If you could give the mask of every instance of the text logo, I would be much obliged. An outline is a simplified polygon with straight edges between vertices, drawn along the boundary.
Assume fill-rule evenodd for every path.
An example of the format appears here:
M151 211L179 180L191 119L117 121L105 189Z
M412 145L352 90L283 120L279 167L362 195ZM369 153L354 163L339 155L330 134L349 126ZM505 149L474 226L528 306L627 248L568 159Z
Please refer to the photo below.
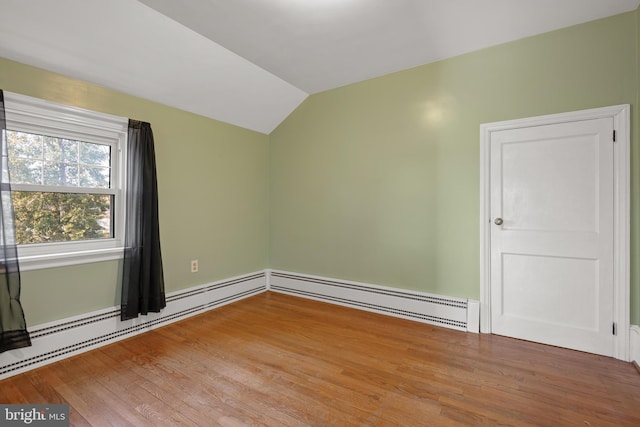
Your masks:
M10 405L0 404L0 425L5 426L28 426L51 427L67 427L70 425L69 420L69 405L64 404L62 405L29 405L20 405L14 404Z

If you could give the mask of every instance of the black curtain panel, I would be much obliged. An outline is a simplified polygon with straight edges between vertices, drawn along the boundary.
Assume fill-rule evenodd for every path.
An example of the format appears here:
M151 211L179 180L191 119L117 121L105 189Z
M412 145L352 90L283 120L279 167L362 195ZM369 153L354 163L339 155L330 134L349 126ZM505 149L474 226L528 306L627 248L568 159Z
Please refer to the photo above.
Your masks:
M0 176L0 353L10 350L30 346L31 342L27 329L23 310L20 301L20 293L21 283L15 235L13 206L11 196L11 191L8 164L8 153L6 137L6 125L3 90L0 90L0 121L2 164L2 170Z
M129 119L127 151L126 182L126 216L121 307L121 320L131 319L150 312L158 312L166 306L159 231L157 181L153 134L149 123Z

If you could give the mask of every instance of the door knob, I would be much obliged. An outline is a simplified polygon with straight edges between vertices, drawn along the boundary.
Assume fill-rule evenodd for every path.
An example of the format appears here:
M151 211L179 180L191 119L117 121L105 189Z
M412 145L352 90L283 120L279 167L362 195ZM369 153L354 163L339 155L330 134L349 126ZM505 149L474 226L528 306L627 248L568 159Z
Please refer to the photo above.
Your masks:
M494 222L495 224L499 226L503 224L503 219L501 218L496 218Z

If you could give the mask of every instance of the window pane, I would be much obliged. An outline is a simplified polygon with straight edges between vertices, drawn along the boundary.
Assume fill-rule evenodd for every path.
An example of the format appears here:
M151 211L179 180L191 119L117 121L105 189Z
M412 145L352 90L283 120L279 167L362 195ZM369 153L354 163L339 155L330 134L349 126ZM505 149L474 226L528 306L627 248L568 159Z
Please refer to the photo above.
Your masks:
M9 158L9 170L11 183L24 184L42 184L42 161L25 159Z
M110 188L110 168L106 167L96 167L80 166L80 187L101 188Z
M42 159L42 150L43 138L41 135L37 135L21 132L7 130L6 134L8 150L8 155L11 157L17 157L37 159Z
M44 156L45 160L55 162L61 162L78 163L78 141L68 140L70 139L57 138L45 136L44 139Z
M10 171L13 183L53 186L60 186L94 188L111 188L111 145L85 142L76 140L14 131L7 131L8 138Z
M12 192L14 206L16 229L16 239L18 244L57 242L109 238L113 236L111 224L111 216L113 200L111 195L29 192Z
M77 164L59 163L45 163L44 168L44 184L54 186L78 186L78 168Z
M80 163L88 165L104 166L109 167L110 165L111 147L107 145L97 144L82 142L80 145Z

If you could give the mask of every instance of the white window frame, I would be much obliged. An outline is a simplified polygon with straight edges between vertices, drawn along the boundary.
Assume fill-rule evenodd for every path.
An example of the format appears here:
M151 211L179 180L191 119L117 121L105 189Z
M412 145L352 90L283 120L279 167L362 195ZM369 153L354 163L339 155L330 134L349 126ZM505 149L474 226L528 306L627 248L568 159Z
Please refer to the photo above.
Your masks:
M126 146L129 119L61 104L10 92L4 91L6 125L8 130L58 137L87 142L111 145L112 186L115 191L112 213L114 226L112 238L65 242L18 245L18 255L20 267L23 271L121 259L123 255L125 220L125 205L124 188L125 184ZM22 188L32 190L33 186L12 184L12 190L16 191ZM69 192L81 193L87 191L80 187ZM103 193L101 189L91 189L90 193ZM113 194L109 191L104 194Z

